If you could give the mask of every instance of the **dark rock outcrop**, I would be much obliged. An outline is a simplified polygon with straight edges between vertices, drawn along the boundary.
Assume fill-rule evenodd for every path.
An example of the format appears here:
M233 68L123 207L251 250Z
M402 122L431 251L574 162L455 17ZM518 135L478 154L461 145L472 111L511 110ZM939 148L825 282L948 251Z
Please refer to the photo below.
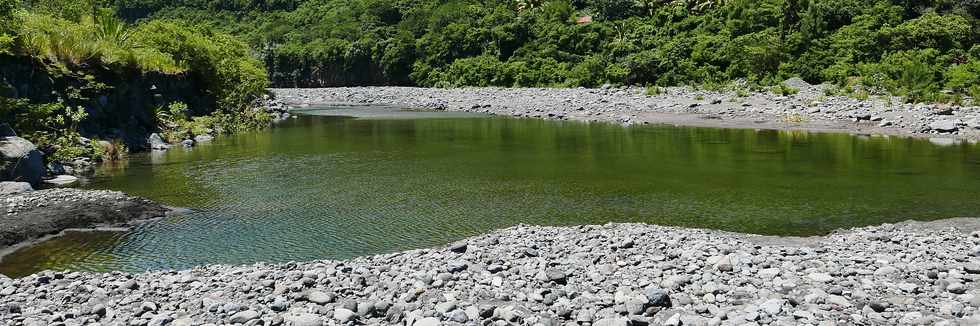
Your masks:
M14 181L25 182L35 185L39 183L44 174L45 170L41 153L33 143L22 138L14 136L0 137L0 181Z
M79 126L80 133L85 137L97 139L121 139L130 150L148 150L146 139L149 135L157 130L157 123L152 110L179 101L188 105L190 115L197 116L212 113L216 106L214 97L206 93L203 83L198 76L185 74L172 75L152 72L142 73L131 71L108 71L96 69L82 70L83 76L69 75L52 75L36 63L26 58L11 58L0 63L0 96L29 99L33 103L48 103L64 100L67 105L84 107L88 116ZM92 84L85 77L111 87L84 90L84 99L73 99L66 95L69 89Z
M120 192L110 191L100 191L63 188L36 191L0 196L0 248L5 247L47 235L54 234L70 228L90 228L102 225L120 226L136 220L141 220L164 216L168 210L163 206L143 198L129 196Z

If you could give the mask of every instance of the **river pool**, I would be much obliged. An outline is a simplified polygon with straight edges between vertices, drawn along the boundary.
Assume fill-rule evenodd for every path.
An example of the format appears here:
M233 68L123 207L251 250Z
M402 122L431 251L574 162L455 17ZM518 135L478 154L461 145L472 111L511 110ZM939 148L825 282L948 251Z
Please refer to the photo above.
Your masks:
M265 131L222 137L194 148L132 155L127 162L101 167L95 176L85 180L85 188L118 190L190 210L123 232L74 232L15 252L0 261L0 272L14 277L50 268L88 271L174 269L214 263L231 264L344 258L433 246L519 223L557 225L616 222L640 222L776 235L818 235L840 228L899 221L980 215L980 145L922 139L786 131L645 126L624 127L612 124L520 119L463 114L403 111L392 108L322 107Z

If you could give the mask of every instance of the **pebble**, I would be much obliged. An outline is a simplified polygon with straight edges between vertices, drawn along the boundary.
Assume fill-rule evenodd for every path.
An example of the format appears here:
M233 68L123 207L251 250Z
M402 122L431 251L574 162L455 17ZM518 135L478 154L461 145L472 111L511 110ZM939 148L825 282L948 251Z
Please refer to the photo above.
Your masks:
M252 310L245 310L236 313L229 318L230 323L242 323L242 324L260 317L262 313Z
M346 323L355 319L357 316L355 312L351 310L344 308L337 308L334 312L333 318L341 323Z
M863 100L845 96L827 96L824 91L832 85L810 85L800 80L800 93L790 96L784 96L768 92L752 92L748 97L726 101L739 95L734 91L712 91L696 90L689 87L666 87L660 95L646 96L642 87L620 87L603 89L569 88L477 88L352 87L321 89L274 89L277 99L294 106L339 103L385 105L440 110L485 113L497 115L560 120L602 121L626 125L662 122L664 114L677 114L676 118L683 124L687 116L701 117L696 124L703 124L707 121L718 121L719 126L733 126L724 120L746 122L745 128L755 128L759 121L773 128L785 128L814 123L859 134L883 132L903 134L938 135L944 139L962 138L973 140L980 139L980 118L976 118L980 106L959 106L942 109L934 105L907 105L889 98L874 97Z
M330 294L319 291L311 291L307 296L307 300L313 303L323 305L334 301L334 296Z
M300 314L296 314L286 315L283 319L288 322L293 326L319 326L323 325L323 321L321 317L317 315L308 313L304 313Z
M318 261L234 266L210 265L183 271L154 271L142 273L80 273L44 272L18 279L0 279L0 324L28 325L30 320L76 326L89 323L149 325L219 325L224 324L321 326L326 324L489 325L521 324L547 326L577 325L685 325L900 324L904 322L932 324L971 324L967 319L980 314L980 304L971 255L977 237L950 227L958 224L905 223L843 230L824 237L756 242L755 237L733 233L638 224L615 224L568 227L517 226L466 239L467 249L460 253L454 245L338 261Z

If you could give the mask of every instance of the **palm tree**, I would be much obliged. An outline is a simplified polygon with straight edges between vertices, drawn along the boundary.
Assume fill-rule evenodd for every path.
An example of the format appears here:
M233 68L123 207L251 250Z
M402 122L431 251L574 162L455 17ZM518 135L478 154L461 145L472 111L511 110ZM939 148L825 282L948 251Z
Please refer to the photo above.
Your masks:
M694 12L702 12L725 5L724 4L729 0L634 0L637 7L643 8L647 13L648 15L652 15L658 9L664 6L673 5L679 5L685 7Z

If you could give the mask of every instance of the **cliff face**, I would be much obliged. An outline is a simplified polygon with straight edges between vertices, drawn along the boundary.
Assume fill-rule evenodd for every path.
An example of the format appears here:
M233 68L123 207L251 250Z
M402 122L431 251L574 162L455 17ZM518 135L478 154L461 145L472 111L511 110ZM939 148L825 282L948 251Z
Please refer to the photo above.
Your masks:
M153 109L178 101L187 103L193 115L203 115L214 111L214 98L205 91L201 78L193 74L170 75L158 73L143 73L136 71L114 71L96 67L83 67L68 69L61 69L43 66L31 58L2 56L0 60L0 96L29 99L33 103L48 103L63 100L67 105L84 107L89 116L78 126L82 135L90 138L111 139L121 139L131 150L147 149L146 138L157 129L153 114ZM0 116L2 120L13 119L7 116Z

